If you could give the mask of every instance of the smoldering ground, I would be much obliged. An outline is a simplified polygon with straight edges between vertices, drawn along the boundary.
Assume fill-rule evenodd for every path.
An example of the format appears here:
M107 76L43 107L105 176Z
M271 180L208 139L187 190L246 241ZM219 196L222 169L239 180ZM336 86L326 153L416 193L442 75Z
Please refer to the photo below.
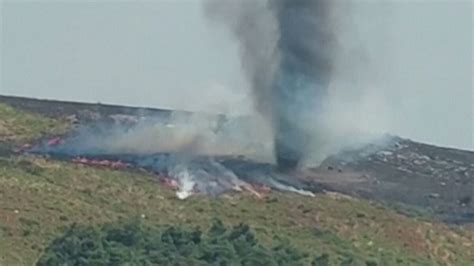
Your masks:
M271 162L271 146L269 140L269 131L259 126L260 120L244 117L227 117L197 113L185 113L177 111L172 113L165 119L151 116L138 116L131 124L127 121L109 122L97 121L93 123L79 126L67 138L67 145L61 146L65 153L70 152L76 153L85 152L92 154L127 154L148 155L158 153L177 153L190 156L219 156L242 155L257 161ZM48 149L48 144L43 148ZM49 148L59 149L54 146Z
M128 118L125 122L105 123L100 121L80 126L60 139L46 140L29 150L30 153L46 155L79 163L108 166L119 165L123 167L142 168L175 181L178 187L177 196L183 199L195 193L202 193L215 196L226 192L247 190L260 197L259 193L254 187L255 185L307 195L313 195L309 190L310 186L290 176L278 173L271 162L272 146L267 133L258 127L258 121L247 118L228 118L222 121L222 116L199 114L184 114L175 111L165 121L154 117L137 117L131 125Z

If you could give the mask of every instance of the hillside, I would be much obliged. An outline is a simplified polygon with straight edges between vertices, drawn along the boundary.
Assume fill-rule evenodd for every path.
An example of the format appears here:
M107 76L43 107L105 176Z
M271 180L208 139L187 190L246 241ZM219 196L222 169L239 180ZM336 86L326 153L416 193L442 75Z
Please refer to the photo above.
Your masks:
M321 169L315 169L313 177L332 188L336 192L318 193L313 197L272 190L261 199L248 192L225 194L215 198L197 194L185 200L177 199L174 191L163 185L156 174L138 169L113 169L109 167L91 166L40 156L21 153L26 144L33 144L42 139L64 134L74 124L91 119L95 112L106 115L119 113L129 115L137 110L94 105L36 101L2 97L0 103L0 234L0 265L32 265L37 261L45 247L67 227L75 223L93 225L136 217L151 225L181 224L185 226L207 229L215 217L230 225L245 222L254 228L257 237L264 243L273 242L275 236L290 240L296 248L311 254L329 253L332 264L339 265L349 257L354 259L352 265L364 265L370 261L382 265L469 265L474 259L474 228L469 224L449 225L439 220L438 212L416 211L412 208L402 209L394 205L410 204L418 200L385 202L382 196L390 191L382 187L365 193L348 189L347 182L334 183L323 179L332 175L331 169L339 167L340 158L325 162ZM344 172L333 174L341 178L350 169L357 173L365 171L383 181L390 178L395 179L394 175L386 177L376 174L386 171L362 166L357 159L344 163ZM441 195L432 194L427 200L434 199L445 213L450 205L443 206L444 191L430 191ZM446 174L439 176L436 182L442 182L451 175ZM465 216L469 214L469 210L461 209L457 213ZM460 182L471 181L470 171ZM455 197L446 201L461 205ZM389 159L394 154L384 153ZM466 202L467 208L472 208L470 202ZM396 192L392 198L398 199ZM422 196L426 198L424 190Z

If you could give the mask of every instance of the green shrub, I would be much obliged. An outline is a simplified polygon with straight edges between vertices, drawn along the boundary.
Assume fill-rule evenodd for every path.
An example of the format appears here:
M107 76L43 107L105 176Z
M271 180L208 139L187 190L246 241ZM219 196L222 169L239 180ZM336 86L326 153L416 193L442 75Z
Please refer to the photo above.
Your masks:
M72 226L61 236L51 243L39 260L38 265L177 265L268 265L304 265L308 256L297 251L288 243L279 243L276 247L268 248L260 244L249 226L242 224L232 227L227 227L221 222L216 220L207 232L203 233L198 229L191 229L173 226L159 228L144 225L138 220L103 225L98 227L88 227Z

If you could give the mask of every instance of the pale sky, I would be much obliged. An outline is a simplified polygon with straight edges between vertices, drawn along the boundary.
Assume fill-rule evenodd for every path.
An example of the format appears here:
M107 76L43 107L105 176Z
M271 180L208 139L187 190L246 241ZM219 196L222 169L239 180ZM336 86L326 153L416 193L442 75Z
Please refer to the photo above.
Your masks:
M210 22L203 16L201 0L114 1L110 0L82 1L77 0L47 1L1 0L0 94L67 100L236 113L248 113L251 108L248 89L240 68L237 43L228 32ZM363 64L356 64L354 69L347 70L357 83L346 91L340 89L346 101L353 101L352 108L358 108L359 99L364 97L362 110L370 110L363 115L375 116L386 123L373 123L372 127L381 127L388 132L421 141L447 146L474 149L473 42L473 1L430 1L386 0L382 1L354 1L351 17L351 33L343 40L351 54L361 55Z

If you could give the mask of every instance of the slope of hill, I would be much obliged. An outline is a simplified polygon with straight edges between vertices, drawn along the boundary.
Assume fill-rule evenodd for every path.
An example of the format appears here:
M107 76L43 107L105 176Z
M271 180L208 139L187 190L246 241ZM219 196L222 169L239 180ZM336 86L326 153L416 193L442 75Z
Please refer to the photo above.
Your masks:
M54 116L42 115L30 108L22 109L9 106L7 100L0 104L0 144L3 151L0 158L0 265L31 265L35 263L46 246L68 226L75 223L92 225L115 221L121 218L138 217L148 224L181 224L185 226L207 228L213 218L218 218L230 225L244 222L254 227L257 237L264 243L271 243L275 236L288 239L300 250L313 254L329 253L332 263L338 265L349 257L354 258L354 263L377 262L381 265L469 265L474 259L474 229L468 225L447 225L432 218L415 214L407 215L380 203L357 197L358 193L346 192L352 196L331 192L318 194L313 198L296 194L273 191L261 199L248 193L228 194L215 198L204 196L195 196L183 201L177 199L173 191L160 184L156 175L131 169L121 170L81 165L37 156L25 155L19 152L24 144L33 143L42 137L64 133L73 121L58 112Z
M330 184L332 188L340 192L384 202L401 205L429 213L444 221L451 223L474 223L474 215L474 152L433 146L401 138L388 136L381 144L371 144L358 149L347 150L327 159L320 168L313 171L316 175L326 177L317 181ZM355 178L347 178L348 174Z

